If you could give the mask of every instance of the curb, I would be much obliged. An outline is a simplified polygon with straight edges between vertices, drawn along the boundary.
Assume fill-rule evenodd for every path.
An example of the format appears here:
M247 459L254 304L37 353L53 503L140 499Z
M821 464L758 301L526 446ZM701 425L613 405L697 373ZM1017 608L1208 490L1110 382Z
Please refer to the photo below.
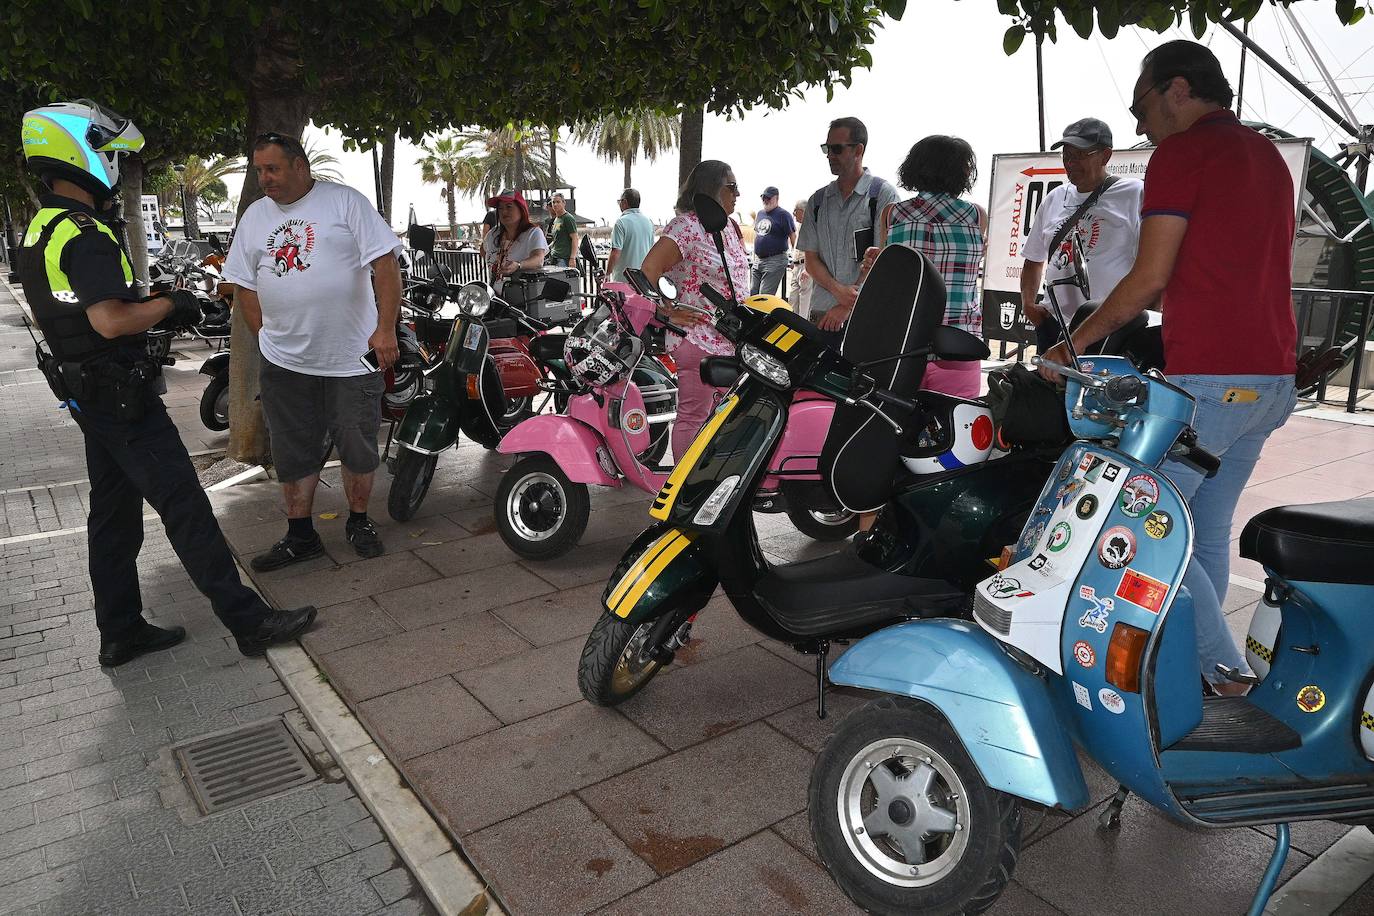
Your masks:
M435 907L443 916L476 916L503 912L488 894L486 886L456 850L452 842L408 786L402 776L354 716L302 647L294 645L269 648L268 661L331 754Z
M1309 863L1277 890L1263 911L1266 916L1313 916L1332 913L1341 908L1374 874L1374 832L1356 827Z

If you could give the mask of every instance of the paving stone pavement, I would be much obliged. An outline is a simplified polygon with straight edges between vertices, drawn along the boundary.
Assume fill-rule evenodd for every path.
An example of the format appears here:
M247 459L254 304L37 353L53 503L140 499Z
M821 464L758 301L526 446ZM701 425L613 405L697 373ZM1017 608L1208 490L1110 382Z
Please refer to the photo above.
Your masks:
M83 527L88 486L46 486L85 477L79 430L24 373L32 351L16 342L17 304L0 283L0 483L4 512L0 528L0 869L0 913L82 916L86 914L225 914L431 914L432 907L264 659L244 659L189 581L156 522L149 523L139 566L145 609L154 623L187 627L187 642L112 670L99 668L84 529L52 537L44 532ZM293 790L215 816L201 817L169 748L175 743L272 717L284 717L311 755L322 778ZM171 398L193 404L205 380L188 371Z

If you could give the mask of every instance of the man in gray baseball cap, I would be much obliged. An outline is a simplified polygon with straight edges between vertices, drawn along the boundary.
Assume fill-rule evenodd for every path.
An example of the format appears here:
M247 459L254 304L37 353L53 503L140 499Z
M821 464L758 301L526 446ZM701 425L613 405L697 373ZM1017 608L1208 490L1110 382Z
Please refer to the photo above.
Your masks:
M1122 179L1106 174L1112 155L1112 131L1105 122L1091 117L1072 122L1050 149L1060 149L1067 182L1051 190L1035 214L1023 252L1025 258L1020 279L1023 310L1037 331L1037 349L1043 354L1062 337L1058 323L1037 300L1043 279L1053 281L1074 273L1071 237L1076 228L1092 300L1104 300L1134 263L1138 243L1143 183L1134 179ZM1086 297L1074 286L1059 286L1055 294L1068 322Z

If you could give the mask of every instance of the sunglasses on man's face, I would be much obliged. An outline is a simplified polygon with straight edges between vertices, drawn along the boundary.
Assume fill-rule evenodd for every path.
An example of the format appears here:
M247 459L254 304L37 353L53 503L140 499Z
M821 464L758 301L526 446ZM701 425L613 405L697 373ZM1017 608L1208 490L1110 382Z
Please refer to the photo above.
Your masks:
M856 147L861 144L854 142L849 142L845 143L824 143L820 144L821 151L826 154L837 156L841 154L845 148L852 147Z
M1172 79L1153 84L1136 97L1130 106L1128 106L1128 111L1132 117L1139 121L1143 120L1143 112L1141 106L1145 99L1152 93L1156 91L1160 91L1171 83Z
M723 185L724 189L728 190L732 193L738 195L739 193L739 189L737 183L732 182L730 183L726 183Z

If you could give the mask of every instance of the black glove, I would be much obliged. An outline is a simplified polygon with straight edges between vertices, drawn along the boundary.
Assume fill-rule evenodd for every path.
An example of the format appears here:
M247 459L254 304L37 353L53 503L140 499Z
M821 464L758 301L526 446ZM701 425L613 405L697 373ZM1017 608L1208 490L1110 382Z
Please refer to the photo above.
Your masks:
M163 294L173 302L173 309L155 326L159 329L174 331L198 326L204 319L201 299L186 289L175 289Z

